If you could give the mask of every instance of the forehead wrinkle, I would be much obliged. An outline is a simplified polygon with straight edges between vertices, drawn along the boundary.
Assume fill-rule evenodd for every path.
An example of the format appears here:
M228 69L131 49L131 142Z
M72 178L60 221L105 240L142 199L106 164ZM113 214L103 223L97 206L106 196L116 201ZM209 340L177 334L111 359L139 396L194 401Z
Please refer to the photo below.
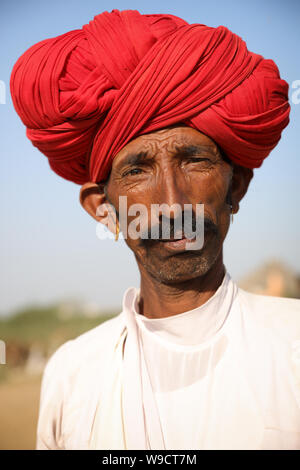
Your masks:
M176 126L174 129L162 129L160 135L158 130L155 134L144 134L142 137L144 142L139 142L140 150L135 151L133 150L128 150L129 153L116 164L117 167L121 167L125 165L133 165L140 164L147 159L148 161L153 160L155 155L161 150L165 150L172 153L185 153L185 155L194 154L197 152L209 151L214 156L220 154L220 150L214 142L201 143L196 142L189 136L178 133ZM167 131L168 135L164 135Z
M148 134L144 136L145 140L142 146L150 151L150 153L157 153L160 149L169 151L173 153L178 153L183 151L193 153L197 152L208 151L212 154L215 155L219 153L219 149L217 145L213 142L207 142L201 143L196 142L189 136L184 135L176 133L174 136L173 132L171 135L165 135L161 136Z
M197 148L201 151L208 151L214 155L220 154L220 149L214 141L206 142L208 141L202 143L197 141L198 139L193 138L193 136L179 133L176 128L171 130L174 132L169 132L168 135L156 135L154 136L150 134L144 136L146 141L144 144L145 146L149 146L154 152L158 150L160 146L168 151L174 152L178 152L178 148L191 147Z

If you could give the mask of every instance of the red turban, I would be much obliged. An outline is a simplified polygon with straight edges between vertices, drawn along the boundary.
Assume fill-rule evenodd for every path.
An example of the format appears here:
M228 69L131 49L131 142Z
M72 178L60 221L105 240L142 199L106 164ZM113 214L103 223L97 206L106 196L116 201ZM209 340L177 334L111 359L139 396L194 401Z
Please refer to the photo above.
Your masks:
M282 131L289 122L288 84L281 79L275 63L247 50L245 42L223 26L214 28L199 24L189 24L177 17L170 15L142 15L137 11L125 11L114 10L99 15L81 29L39 42L27 50L15 64L11 77L11 92L14 105L27 129L27 137L48 157L51 168L65 179L81 184L90 181L97 182L107 178L114 156L131 140L140 135L181 122L202 132L214 140L233 162L249 168L258 168L280 139Z

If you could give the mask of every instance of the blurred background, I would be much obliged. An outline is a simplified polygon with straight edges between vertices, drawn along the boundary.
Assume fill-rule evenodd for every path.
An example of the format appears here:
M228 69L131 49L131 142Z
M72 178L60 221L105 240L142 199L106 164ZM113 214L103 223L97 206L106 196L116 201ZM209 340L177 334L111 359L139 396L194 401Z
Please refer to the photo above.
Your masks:
M298 0L228 1L171 0L146 2L127 0L105 1L45 0L2 0L0 6L0 130L1 134L0 159L1 198L0 267L1 272L0 313L0 338L6 345L6 364L0 364L0 449L34 449L41 376L47 359L60 344L90 329L121 311L122 296L128 286L139 286L139 276L134 258L122 239L117 243L112 240L99 240L96 235L96 222L83 211L79 203L79 186L64 180L51 171L46 158L34 148L25 135L25 129L13 108L9 92L9 81L12 68L19 56L35 42L81 27L102 11L136 9L143 13L170 13L181 17L190 23L200 23L212 26L224 25L243 38L249 49L275 61L283 78L290 84L291 121L277 147L254 174L250 187L230 228L225 244L225 264L232 278L245 290L266 295L300 298L300 247L299 186L300 164L299 154L300 100L299 30L300 4Z

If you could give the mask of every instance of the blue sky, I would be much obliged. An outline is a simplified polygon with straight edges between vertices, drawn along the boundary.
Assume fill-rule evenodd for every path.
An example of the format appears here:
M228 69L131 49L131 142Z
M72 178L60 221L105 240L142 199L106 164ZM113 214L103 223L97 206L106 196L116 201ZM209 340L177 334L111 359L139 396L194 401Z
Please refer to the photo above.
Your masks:
M102 308L113 307L120 308L124 291L129 286L139 284L139 275L134 258L122 239L117 243L111 240L100 241L96 236L96 222L83 211L78 200L79 186L64 180L50 170L46 159L25 136L25 129L13 108L9 92L9 78L14 63L25 50L36 42L80 27L102 11L116 9L136 9L143 13L170 13L181 17L191 23L200 23L212 26L224 25L243 38L249 49L275 61L283 78L291 85L293 81L300 80L299 41L300 2L295 0L270 0L245 2L232 0L227 2L212 0L208 2L184 0L140 2L130 1L96 1L44 0L10 1L1 0L0 12L0 78L6 85L6 104L0 104L0 118L1 140L0 155L1 203L0 264L1 274L0 315L25 305L74 298L95 302ZM224 248L224 262L232 277L237 280L270 258L278 258L299 271L300 253L299 181L300 171L299 147L300 105L291 103L290 123L277 147L254 174L254 178L229 231ZM293 91L290 86L290 97Z

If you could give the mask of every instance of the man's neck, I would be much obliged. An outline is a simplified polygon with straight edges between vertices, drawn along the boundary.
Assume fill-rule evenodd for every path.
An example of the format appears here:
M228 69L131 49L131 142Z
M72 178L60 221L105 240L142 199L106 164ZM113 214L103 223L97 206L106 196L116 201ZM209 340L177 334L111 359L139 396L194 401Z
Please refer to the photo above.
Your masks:
M212 297L224 279L225 270L222 258L204 275L179 284L163 284L141 269L141 283L140 290L139 313L149 318L159 318L168 317L194 309L201 306L211 297Z

